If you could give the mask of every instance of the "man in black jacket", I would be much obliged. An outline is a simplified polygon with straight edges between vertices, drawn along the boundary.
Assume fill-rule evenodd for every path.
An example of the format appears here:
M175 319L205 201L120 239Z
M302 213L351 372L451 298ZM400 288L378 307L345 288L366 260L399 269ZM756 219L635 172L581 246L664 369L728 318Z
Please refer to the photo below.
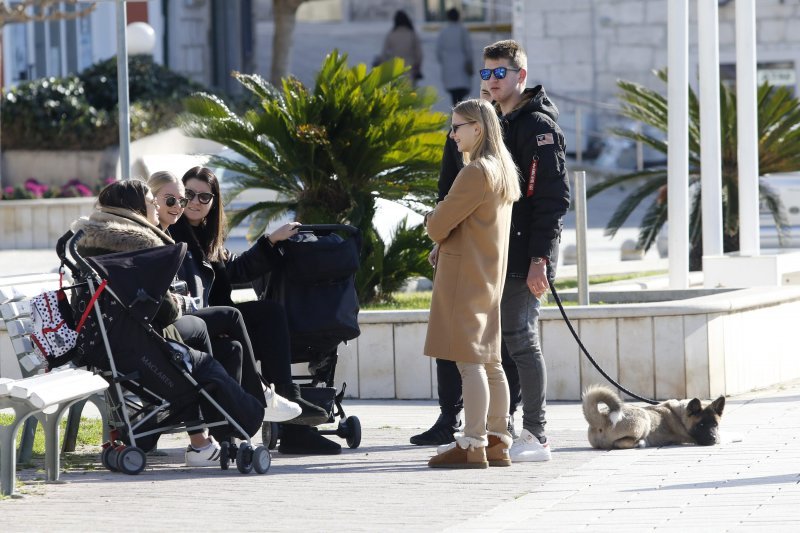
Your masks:
M481 71L481 77L497 107L504 130L505 142L520 172L521 198L513 205L507 276L501 306L503 342L518 369L523 403L523 430L511 449L511 460L517 462L550 460L550 451L544 429L545 423L546 371L538 334L539 298L549 289L548 280L554 279L563 218L569 206L569 186L565 164L565 142L563 134L557 124L558 112L540 85L527 90L527 56L518 42L506 39L484 48L484 67Z

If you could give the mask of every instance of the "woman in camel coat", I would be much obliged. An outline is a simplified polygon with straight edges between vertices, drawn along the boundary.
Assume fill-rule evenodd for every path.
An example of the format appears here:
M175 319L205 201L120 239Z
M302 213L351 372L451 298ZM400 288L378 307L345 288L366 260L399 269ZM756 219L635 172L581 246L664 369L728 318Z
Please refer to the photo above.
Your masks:
M506 270L512 203L520 196L516 168L503 142L501 129L495 111L489 103L478 100L467 100L454 107L450 134L464 156L466 165L459 173L446 197L425 217L428 235L439 245L429 322L424 351L425 355L456 362L462 377L465 418L464 432L456 435L456 443L431 459L428 466L452 468L482 468L489 465L510 465L507 451L512 441L507 429L509 399L508 386L501 365L500 305Z

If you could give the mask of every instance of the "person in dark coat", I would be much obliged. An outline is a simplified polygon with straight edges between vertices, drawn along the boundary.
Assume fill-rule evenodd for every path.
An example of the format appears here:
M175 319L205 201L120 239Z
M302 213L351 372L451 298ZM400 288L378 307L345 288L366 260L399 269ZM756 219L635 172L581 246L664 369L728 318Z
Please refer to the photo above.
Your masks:
M188 243L188 251L178 275L187 282L190 294L201 299L203 306L233 306L241 312L257 358L266 378L273 383L278 394L301 405L304 411L303 420L282 424L279 451L288 454L336 454L341 452L341 446L319 434L312 425L328 421L327 411L301 399L299 385L292 382L290 339L285 312L279 303L263 300L235 303L231 299L233 284L251 282L271 271L281 258L274 244L295 234L300 223L291 223L283 226L271 234L262 235L245 253L237 255L224 248L225 213L222 207L219 183L212 170L202 167L195 167L188 170L182 178L188 203L182 217L169 229L176 241Z

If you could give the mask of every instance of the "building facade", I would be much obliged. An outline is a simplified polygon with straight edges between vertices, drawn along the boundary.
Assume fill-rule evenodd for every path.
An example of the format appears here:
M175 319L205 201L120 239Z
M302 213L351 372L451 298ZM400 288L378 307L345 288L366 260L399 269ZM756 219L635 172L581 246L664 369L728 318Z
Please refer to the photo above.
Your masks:
M666 94L666 86L652 74L652 70L667 68L667 0L560 0L556 3L545 0L516 0L513 34L527 48L531 83L544 83L562 111L561 124L574 143L576 129L576 110L581 118L585 146L593 139L603 139L609 126L618 125L620 119L615 111L618 79L637 82ZM786 86L799 95L800 62L800 0L757 0L756 5L757 58L759 80ZM735 1L719 0L719 49L721 80L732 83L735 78ZM692 86L697 90L698 55L697 50L697 0L690 0L690 77Z

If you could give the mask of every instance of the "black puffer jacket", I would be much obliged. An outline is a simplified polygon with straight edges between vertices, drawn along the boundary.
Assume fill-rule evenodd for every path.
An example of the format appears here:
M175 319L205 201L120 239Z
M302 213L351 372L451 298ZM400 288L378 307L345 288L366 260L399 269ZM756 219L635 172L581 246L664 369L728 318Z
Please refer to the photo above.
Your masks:
M531 257L546 257L548 261L548 278L555 279L558 251L562 227L562 218L569 206L570 196L569 185L565 163L565 142L563 134L557 124L558 110L547 96L542 85L524 91L522 102L514 111L500 118L504 131L504 140L520 173L520 185L523 196L513 205L511 234L507 275L515 277L527 277ZM443 200L464 164L455 142L448 136L443 151L438 188L438 201ZM532 177L534 157L537 161L536 175Z
M524 91L522 103L510 113L500 117L504 132L505 142L519 170L522 197L513 205L511 235L509 249L508 276L527 277L531 257L546 257L548 261L548 276L554 280L564 214L569 209L570 195L568 178L565 163L565 138L557 123L558 109L548 98L543 87L540 85Z
M266 237L262 236L246 251L239 256L226 250L227 259L223 261L210 261L206 256L190 224L181 218L177 223L170 228L170 234L175 241L187 243L187 253L178 272L178 277L187 282L189 293L195 297L202 297L203 306L232 306L231 293L233 285L250 282L271 271L279 258L277 250L270 245Z

